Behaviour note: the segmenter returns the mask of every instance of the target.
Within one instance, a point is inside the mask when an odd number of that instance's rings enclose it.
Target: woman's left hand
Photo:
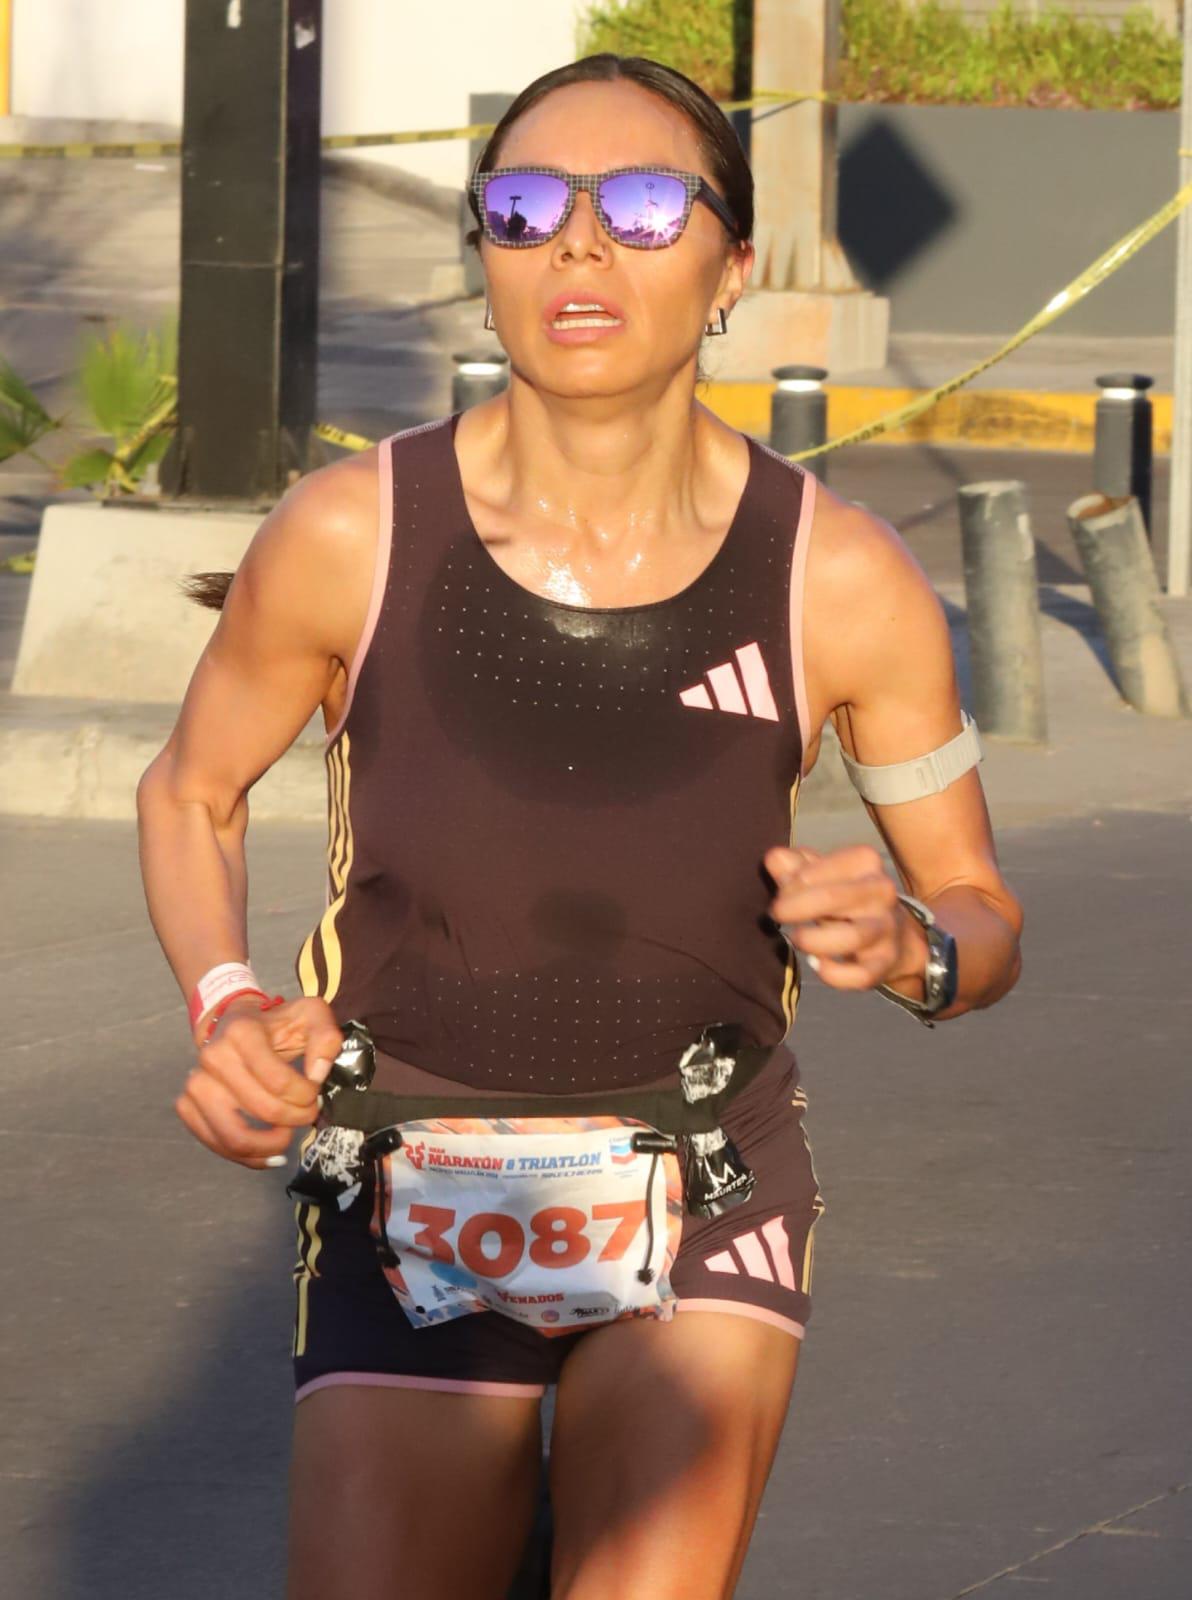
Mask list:
[[[767,852],[763,861],[778,889],[769,911],[793,946],[806,954],[809,963],[827,985],[843,989],[869,989],[891,981],[896,975],[923,971],[926,944],[917,922],[904,911],[898,900],[899,886],[886,871],[879,853],[870,845],[844,847],[824,854],[809,850],[775,847]]]

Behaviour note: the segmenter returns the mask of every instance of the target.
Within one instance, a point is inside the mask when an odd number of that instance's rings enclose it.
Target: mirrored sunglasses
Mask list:
[[[572,174],[554,168],[520,167],[475,173],[470,180],[471,197],[485,237],[498,246],[524,248],[547,242],[558,234],[571,214],[579,191],[588,193],[603,228],[616,243],[636,249],[657,249],[672,245],[681,235],[697,199],[709,206],[735,239],[738,230],[730,208],[702,177],[676,169],[647,167],[617,169],[599,174]]]

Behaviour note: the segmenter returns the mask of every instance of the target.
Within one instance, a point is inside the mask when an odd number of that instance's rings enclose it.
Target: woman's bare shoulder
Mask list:
[[[374,571],[379,523],[377,452],[374,448],[311,472],[294,484],[257,530],[239,575],[259,605],[312,621],[331,654],[349,660],[367,612]]]
[[[894,528],[874,514],[818,485],[808,558],[804,602],[804,650],[810,688],[813,679],[823,713],[864,696],[871,686],[893,670],[901,671],[917,661],[924,678],[943,681],[952,667],[947,623],[941,603],[918,560]]]

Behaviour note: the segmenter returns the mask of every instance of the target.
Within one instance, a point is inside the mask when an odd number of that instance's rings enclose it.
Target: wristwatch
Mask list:
[[[920,1002],[900,993],[887,985],[878,985],[877,992],[917,1017],[925,1026],[934,1027],[933,1017],[950,1006],[955,998],[958,985],[957,949],[954,937],[938,926],[933,913],[924,903],[911,896],[900,893],[898,899],[924,928],[928,947],[927,961],[924,974],[925,1000]]]

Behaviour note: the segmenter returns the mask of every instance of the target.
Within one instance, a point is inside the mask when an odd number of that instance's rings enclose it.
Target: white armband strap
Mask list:
[[[863,799],[876,805],[890,805],[908,802],[942,791],[983,759],[976,724],[966,711],[962,711],[962,730],[956,737],[941,747],[918,758],[888,765],[865,765],[852,760],[842,749],[841,755],[850,780]]]

